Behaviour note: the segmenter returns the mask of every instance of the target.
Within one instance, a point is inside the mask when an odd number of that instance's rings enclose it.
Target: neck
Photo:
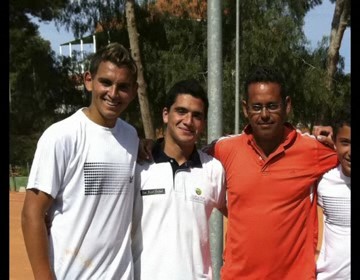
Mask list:
[[[186,146],[180,144],[175,142],[172,138],[165,136],[164,141],[164,153],[168,156],[175,159],[179,165],[180,165],[186,162],[190,157],[195,147],[195,145],[194,144]]]
[[[85,107],[83,110],[83,112],[90,120],[99,125],[105,127],[109,128],[113,128],[115,126],[117,119],[118,118],[110,119],[105,119],[100,115],[96,109],[95,109],[90,105],[89,107]]]
[[[281,134],[281,137],[274,138],[272,139],[257,139],[254,137],[255,142],[259,149],[262,153],[262,157],[265,158],[266,158],[272,153],[276,150],[283,141],[283,137]]]

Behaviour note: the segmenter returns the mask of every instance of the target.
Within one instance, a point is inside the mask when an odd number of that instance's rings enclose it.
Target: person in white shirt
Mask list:
[[[162,115],[164,124],[166,125],[164,137],[156,141],[152,151],[153,162],[147,162],[137,165],[133,228],[133,241],[132,245],[134,261],[134,280],[140,280],[181,280],[212,279],[212,269],[209,236],[209,219],[213,209],[217,208],[226,215],[225,177],[224,170],[220,162],[211,156],[197,149],[196,144],[205,128],[208,108],[208,100],[205,91],[195,79],[178,81],[169,91]]]
[[[345,110],[345,114],[340,116],[340,120],[335,124],[333,137],[340,165],[324,174],[318,185],[318,201],[319,223],[319,244],[320,252],[317,259],[317,279],[320,280],[345,280],[350,279],[351,255],[350,256],[351,230],[350,210],[351,206],[351,119],[349,110]]]
[[[22,227],[26,248],[35,279],[95,279],[99,280],[120,279],[133,279],[133,262],[131,248],[131,229],[134,194],[134,179],[139,140],[135,128],[118,117],[137,95],[137,67],[128,50],[118,43],[112,43],[99,50],[93,56],[90,62],[90,69],[84,73],[84,83],[86,88],[92,95],[90,107],[82,108],[69,117],[52,125],[44,132],[39,140],[30,172],[22,214]],[[46,214],[52,227],[47,227],[45,220]]]

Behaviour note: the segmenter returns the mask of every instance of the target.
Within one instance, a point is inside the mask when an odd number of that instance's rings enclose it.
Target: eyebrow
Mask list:
[[[175,109],[173,110],[177,111],[182,110],[193,113],[194,115],[194,113],[204,115],[204,112],[200,111],[192,111],[185,107],[179,106],[173,108]]]

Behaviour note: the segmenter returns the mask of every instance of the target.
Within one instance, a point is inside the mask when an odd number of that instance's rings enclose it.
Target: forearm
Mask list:
[[[52,272],[48,251],[49,245],[48,235],[45,220],[45,216],[53,201],[52,197],[47,194],[32,188],[31,190],[27,190],[22,212],[22,229],[26,248],[28,255],[35,279],[48,280],[55,279]]]
[[[315,260],[317,260],[320,253],[321,247],[322,247],[323,239],[323,226],[324,220],[323,215],[323,211],[322,207],[318,205],[317,207],[318,223],[318,234],[317,245],[315,255]]]
[[[50,280],[54,279],[50,264],[48,249],[49,244],[48,239],[47,231],[45,226],[44,219],[34,219],[25,215],[24,214],[22,221],[22,227],[26,249],[28,255],[35,279],[39,279]]]

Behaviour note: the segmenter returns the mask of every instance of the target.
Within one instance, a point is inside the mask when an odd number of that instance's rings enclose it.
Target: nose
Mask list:
[[[192,122],[192,115],[189,111],[189,113],[185,114],[183,118],[183,123],[188,124],[186,125],[190,125]]]
[[[261,110],[260,114],[262,118],[267,118],[271,115],[270,114],[266,106],[263,106],[261,109]]]
[[[117,94],[117,87],[115,85],[111,85],[113,86],[109,87],[108,91],[108,95],[112,98],[114,98]]]

